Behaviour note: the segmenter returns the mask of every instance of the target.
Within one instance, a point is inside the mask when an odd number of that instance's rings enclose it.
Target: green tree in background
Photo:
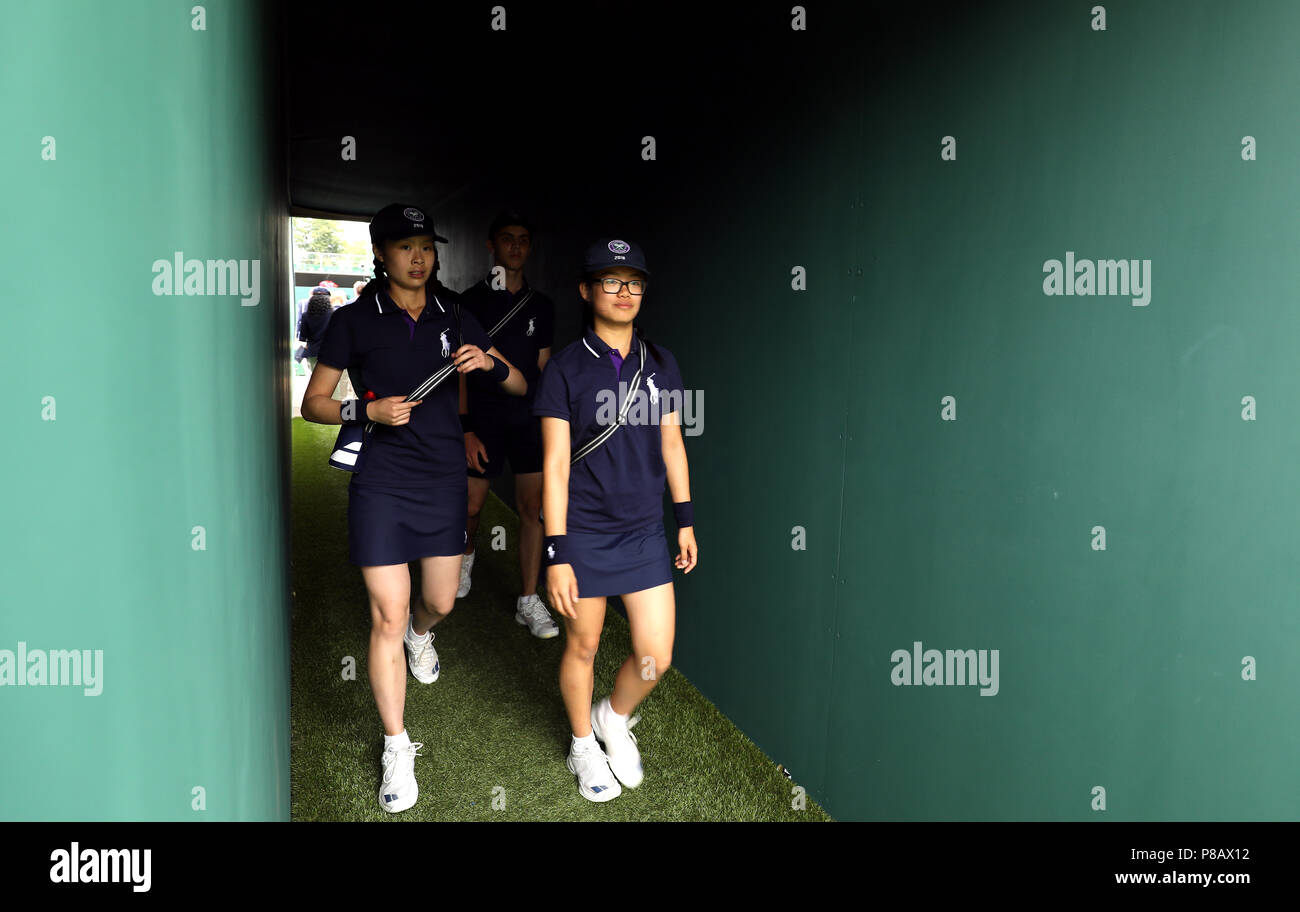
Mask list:
[[[371,246],[368,237],[358,237],[354,235],[350,236],[345,236],[341,238],[344,253],[363,256],[368,260],[372,255]]]
[[[333,220],[293,218],[294,248],[305,252],[338,253],[361,256],[368,260],[372,253],[368,238],[368,230],[365,223],[342,222]]]
[[[334,221],[327,220],[298,218],[294,220],[294,241],[296,249],[307,251],[326,253],[351,253],[356,251],[346,250],[337,225]]]

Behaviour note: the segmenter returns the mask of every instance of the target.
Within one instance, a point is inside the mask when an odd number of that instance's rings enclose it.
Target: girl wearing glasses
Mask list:
[[[587,252],[579,292],[586,304],[587,326],[584,336],[552,357],[541,376],[532,412],[541,417],[543,440],[543,557],[552,607],[563,617],[568,632],[559,683],[573,735],[566,766],[576,775],[582,797],[602,803],[641,783],[643,771],[630,716],[669,667],[675,630],[673,567],[664,533],[662,500],[666,482],[672,496],[678,529],[676,567],[688,573],[697,563],[686,456],[679,422],[684,388],[672,353],[646,342],[635,322],[645,296],[649,271],[640,247],[614,238],[595,242]],[[604,621],[607,596],[621,596],[629,621],[633,650],[618,671],[612,692],[593,707],[593,665]],[[593,449],[590,442],[609,427],[617,428]]]

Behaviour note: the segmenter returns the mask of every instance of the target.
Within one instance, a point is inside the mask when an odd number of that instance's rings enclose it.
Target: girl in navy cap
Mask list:
[[[593,801],[607,801],[621,794],[620,783],[634,789],[644,774],[629,717],[670,665],[676,614],[672,570],[662,519],[665,480],[671,491],[678,528],[676,566],[687,573],[696,566],[698,552],[693,532],[687,461],[680,426],[683,386],[673,354],[645,341],[635,322],[644,298],[649,271],[638,246],[611,238],[589,248],[579,291],[587,306],[587,328],[583,338],[559,351],[543,369],[533,413],[542,417],[544,448],[543,491],[544,553],[551,604],[564,619],[568,633],[559,682],[573,734],[567,765],[577,776],[581,795]],[[618,672],[612,693],[593,706],[593,665],[609,595],[621,596],[629,620],[633,650]],[[593,449],[590,442],[612,426],[617,428]]]
[[[411,674],[424,684],[436,681],[440,671],[431,628],[452,610],[466,537],[466,490],[463,440],[458,411],[458,382],[454,375],[419,400],[406,402],[405,397],[450,360],[460,374],[481,370],[511,394],[522,395],[527,388],[522,374],[501,357],[472,313],[462,312],[457,326],[455,294],[428,282],[436,265],[435,241],[442,241],[417,207],[394,204],[377,212],[370,225],[376,275],[356,300],[338,309],[331,318],[301,409],[304,419],[326,424],[374,424],[350,484],[348,510],[350,560],[360,566],[369,595],[372,623],[369,653],[369,679],[386,733],[379,801],[386,811],[397,812],[412,807],[418,794],[413,760],[422,744],[410,740],[403,723],[406,678],[401,659],[403,641]],[[348,370],[362,399],[339,402],[330,396],[343,370]],[[411,611],[409,561],[421,561],[422,590]]]

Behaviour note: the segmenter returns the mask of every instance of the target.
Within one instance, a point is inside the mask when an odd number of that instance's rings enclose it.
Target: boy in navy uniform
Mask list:
[[[496,263],[491,275],[462,292],[462,306],[491,334],[494,346],[523,373],[529,388],[524,396],[510,396],[483,374],[462,374],[462,411],[468,479],[468,537],[457,597],[464,597],[470,590],[479,515],[489,489],[489,479],[499,477],[507,461],[515,477],[516,504],[520,521],[519,549],[521,592],[516,604],[516,620],[539,638],[557,637],[559,630],[535,591],[541,558],[542,532],[540,518],[543,459],[540,420],[532,414],[533,397],[541,371],[550,357],[554,327],[554,303],[546,294],[529,286],[523,271],[530,252],[533,232],[530,220],[516,212],[503,211],[493,218],[486,243]]]

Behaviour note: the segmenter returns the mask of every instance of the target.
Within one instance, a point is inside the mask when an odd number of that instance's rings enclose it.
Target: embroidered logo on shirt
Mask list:
[[[444,330],[440,335],[441,347],[441,354],[445,357],[450,356],[450,343],[447,334],[448,330]]]
[[[623,241],[619,240],[614,240],[608,243],[608,249],[612,252],[618,254],[626,254],[630,249],[630,245]]]
[[[535,329],[535,318],[531,317],[529,319],[528,326],[526,332],[526,336],[533,336]]]
[[[646,383],[648,388],[651,404],[657,404],[659,395],[659,391],[653,382],[654,373],[653,373],[646,378]]]

